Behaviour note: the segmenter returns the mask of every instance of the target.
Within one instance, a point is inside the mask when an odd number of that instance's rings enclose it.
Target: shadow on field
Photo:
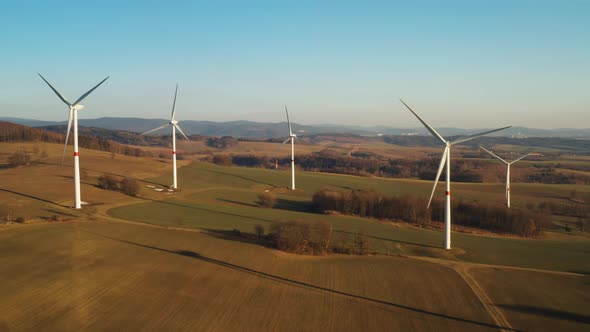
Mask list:
[[[204,256],[196,252],[188,250],[171,250],[125,240],[115,238],[101,234],[88,231],[85,232],[104,238],[130,245],[186,257],[245,273],[269,280],[316,291],[334,294],[357,300],[367,301],[374,304],[384,305],[395,308],[436,317],[474,325],[511,331],[520,331],[509,327],[500,326],[493,324],[448,315],[383,300],[375,299],[365,296],[345,292],[311,284],[279,276],[230,263],[220,260]]]
[[[273,184],[257,180],[243,176],[225,172],[219,171],[209,170],[205,170],[205,171],[223,175],[229,176],[245,180],[260,184],[262,184],[270,186],[274,188],[278,187],[277,186]]]
[[[45,199],[35,196],[30,195],[23,193],[18,192],[11,190],[0,188],[0,192],[1,191],[17,195],[36,200],[54,205],[67,208],[69,206],[59,204],[55,202]]]
[[[587,324],[590,324],[590,316],[586,315],[578,314],[565,311],[546,308],[532,306],[522,305],[498,305],[498,307],[508,310],[529,314],[537,315],[545,317],[554,318]]]
[[[78,217],[77,215],[61,211],[56,210],[54,209],[50,209],[44,208],[42,210],[52,214],[65,216],[74,218]]]
[[[217,238],[217,239],[233,241],[245,243],[258,245],[269,248],[277,248],[267,238],[263,237],[259,237],[254,234],[252,234],[235,230],[227,230],[209,229],[205,229],[207,235]]]
[[[384,238],[376,236],[369,235],[363,234],[362,236],[373,239],[403,244],[410,245],[419,246],[429,248],[440,249],[440,246],[436,246],[425,244],[413,242],[399,240],[393,239]],[[359,234],[358,233],[340,230],[334,230],[335,233],[342,233],[355,236]]]
[[[218,239],[257,245],[268,248],[277,249],[275,244],[271,241],[269,239],[270,234],[264,235],[260,237],[255,234],[236,230],[204,229],[208,235]],[[371,239],[376,239],[393,242],[430,248],[439,249],[441,248],[427,245],[409,242],[386,239],[366,235],[366,234],[352,232],[337,230],[333,230],[333,233],[339,233],[351,235],[354,237],[358,236]],[[439,256],[430,251],[423,249],[414,249],[414,252],[421,256],[427,256],[437,258]],[[352,240],[349,238],[346,244],[349,245]],[[334,250],[334,247],[330,247],[331,250]]]
[[[279,198],[278,198],[273,208],[278,209],[291,211],[298,212],[306,212],[310,213],[312,212],[311,207],[312,207],[311,202],[302,201],[290,200]]]
[[[230,203],[244,206],[251,207],[258,207],[258,206],[254,204],[248,203],[232,200],[219,198],[218,200],[222,202]]]

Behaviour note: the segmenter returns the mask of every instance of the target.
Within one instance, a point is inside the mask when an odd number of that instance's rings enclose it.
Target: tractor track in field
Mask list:
[[[514,330],[510,324],[499,308],[496,307],[485,291],[473,277],[468,271],[474,267],[463,265],[457,265],[454,270],[458,273],[471,289],[479,300],[494,322],[499,326],[505,327],[509,329],[500,328],[501,331],[505,331]]]
[[[430,262],[445,266],[452,269],[463,279],[473,292],[480,302],[485,310],[493,321],[498,326],[500,331],[514,331],[513,328],[500,310],[493,303],[485,291],[473,277],[469,272],[474,266],[468,263],[459,262],[447,260],[422,257],[413,257],[413,258]]]
[[[408,257],[420,260],[431,262],[451,268],[462,278],[471,289],[489,315],[497,326],[503,327],[500,331],[509,331],[514,330],[500,309],[495,305],[486,292],[472,275],[469,271],[479,268],[487,268],[524,271],[553,274],[567,276],[584,276],[577,273],[528,268],[504,266],[487,264],[471,263],[426,257],[414,256],[408,256]]]

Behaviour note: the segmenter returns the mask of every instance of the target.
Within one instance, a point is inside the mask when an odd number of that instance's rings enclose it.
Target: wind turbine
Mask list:
[[[507,161],[498,156],[492,152],[486,149],[482,146],[479,147],[482,149],[492,156],[499,160],[503,162],[507,165],[506,182],[506,190],[505,194],[506,198],[506,204],[509,209],[510,207],[510,166],[518,161],[523,159],[528,156],[532,154],[533,153],[529,153],[514,160],[510,162]]]
[[[177,178],[176,155],[176,129],[188,140],[188,138],[181,129],[178,124],[178,121],[175,120],[175,105],[177,96],[178,86],[177,84],[176,87],[172,111],[170,122],[166,124],[148,131],[140,135],[145,135],[152,132],[171,126],[172,128],[172,137],[173,149],[172,153],[173,159],[173,183],[172,188],[177,190]]]
[[[447,141],[433,128],[428,124],[402,100],[400,100],[410,112],[412,112],[416,117],[432,135],[439,139],[445,146],[435,180],[427,208],[430,206],[433,196],[442,171],[446,163],[446,189],[445,194],[446,198],[445,213],[445,249],[451,249],[451,211],[450,166],[451,146],[471,140],[482,136],[488,134],[512,127],[510,126],[461,137],[453,141]]]
[[[289,130],[289,138],[282,143],[284,144],[290,141],[291,141],[291,153],[292,151],[291,159],[292,183],[291,190],[295,190],[295,171],[294,150],[294,143],[297,138],[297,135],[292,132],[292,128],[291,128],[287,106],[285,106],[285,110],[286,112]]]
[[[108,76],[95,86],[80,97],[73,103],[71,103],[60,94],[39,72],[38,74],[43,80],[65,104],[69,106],[68,124],[65,143],[64,146],[64,152],[62,158],[62,163],[66,152],[69,135],[71,129],[72,121],[74,125],[74,172],[75,194],[75,208],[80,210],[82,202],[81,200],[80,183],[79,155],[78,146],[78,110],[83,109],[84,105],[78,104],[81,102],[97,88],[111,76]]]

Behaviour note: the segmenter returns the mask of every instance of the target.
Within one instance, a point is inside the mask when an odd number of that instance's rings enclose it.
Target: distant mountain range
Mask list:
[[[248,138],[262,138],[285,137],[287,130],[287,122],[269,123],[245,121],[237,121],[219,122],[186,120],[179,123],[181,127],[187,135],[198,134],[206,136],[228,136]],[[381,126],[373,126],[369,127],[359,126],[333,125],[328,124],[318,125],[303,125],[292,123],[293,130],[300,136],[334,133],[350,134],[364,136],[395,135],[430,135],[423,127],[409,128],[397,128]],[[80,126],[102,128],[112,130],[121,130],[135,132],[144,132],[168,122],[169,121],[165,119],[124,118],[105,117],[94,119],[79,119]],[[590,138],[590,128],[584,129],[539,129],[520,127],[514,127],[494,134],[494,136],[513,137],[555,137]],[[0,117],[0,120],[35,127],[44,127],[68,124],[67,121],[47,121],[9,117]],[[435,128],[444,136],[451,136],[466,135],[485,130],[488,128],[476,129],[446,128]],[[168,133],[163,130],[154,134]]]

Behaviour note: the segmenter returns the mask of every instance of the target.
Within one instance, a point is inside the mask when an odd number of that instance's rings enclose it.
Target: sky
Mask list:
[[[176,119],[221,121],[244,120],[267,122],[285,121],[284,105],[288,105],[292,121],[304,124],[382,125],[393,127],[419,127],[420,123],[399,103],[401,97],[434,127],[488,128],[509,125],[539,128],[590,128],[590,1],[471,0],[467,1],[77,1],[0,1],[0,116],[57,121],[67,119],[67,108],[36,74],[41,74],[72,102],[109,74],[109,79],[84,101],[86,108],[80,112],[80,118],[117,117],[166,118],[170,115],[175,85],[179,84]]]

